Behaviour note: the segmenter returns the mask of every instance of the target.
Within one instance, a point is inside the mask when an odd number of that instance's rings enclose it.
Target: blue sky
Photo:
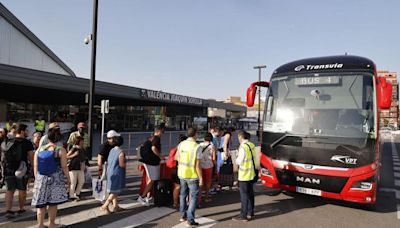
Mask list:
[[[400,1],[344,0],[323,1],[319,0],[201,0],[100,0],[99,9],[97,78],[98,80],[204,98],[223,99],[231,95],[244,97],[247,86],[253,81],[258,80],[258,73],[252,66],[263,64],[268,66],[263,73],[263,79],[268,79],[274,69],[287,62],[303,58],[349,53],[370,58],[377,64],[378,69],[400,71]],[[89,78],[90,72],[90,45],[84,45],[83,40],[86,35],[91,33],[92,19],[92,0],[38,0],[34,1],[20,0],[0,0],[15,15],[52,50],[80,77]]]

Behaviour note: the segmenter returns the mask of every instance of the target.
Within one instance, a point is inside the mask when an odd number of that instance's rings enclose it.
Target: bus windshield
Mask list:
[[[315,136],[349,137],[354,138],[368,138],[374,130],[374,103],[373,75],[353,74],[303,74],[295,76],[282,76],[273,78],[268,93],[264,119],[264,131],[268,132]]]

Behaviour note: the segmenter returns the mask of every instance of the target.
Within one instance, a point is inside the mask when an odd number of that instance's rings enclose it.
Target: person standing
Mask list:
[[[106,214],[110,214],[109,206],[112,202],[114,209],[113,207],[113,212],[118,212],[124,210],[124,209],[118,206],[118,195],[122,192],[126,185],[126,156],[124,152],[121,148],[123,144],[123,139],[120,135],[115,137],[115,141],[114,143],[115,147],[111,150],[107,162],[107,192],[110,194],[104,204],[100,208],[102,212],[103,210]]]
[[[256,148],[254,144],[249,141],[250,137],[250,134],[244,131],[241,131],[238,133],[238,137],[240,144],[238,156],[236,162],[239,166],[238,177],[240,190],[241,206],[241,211],[239,216],[233,218],[233,220],[246,222],[251,220],[254,216],[254,188],[253,190],[254,179],[258,174],[255,167],[256,161]]]
[[[8,132],[7,137],[11,139],[11,138],[15,138],[15,137],[17,133],[17,126],[19,126],[15,123],[14,123],[10,126],[10,130],[8,130]]]
[[[45,127],[46,123],[42,116],[39,116],[37,120],[36,119],[34,124],[36,132],[40,132],[40,133],[44,134],[45,130]]]
[[[39,148],[41,148],[43,146],[47,145],[49,142],[48,138],[48,134],[47,134],[43,136],[42,136],[39,143]],[[60,132],[59,134],[61,135],[60,127],[58,123],[57,122],[53,122],[49,124],[49,127],[48,132],[51,132],[49,131],[54,129],[55,129],[55,130]],[[57,146],[63,147],[63,143],[61,139],[58,143],[57,141]]]
[[[58,142],[62,140],[62,136],[58,128],[53,128],[48,131],[48,137],[49,143],[36,151],[34,157],[34,176],[35,174],[34,192],[31,205],[37,208],[37,215],[38,227],[43,228],[46,210],[47,207],[49,222],[49,228],[56,227],[55,221],[57,214],[57,206],[68,201],[68,195],[67,191],[71,183],[68,172],[67,159],[67,151],[62,147],[58,146]],[[47,152],[52,152],[50,157],[46,158],[42,155],[47,153]],[[48,170],[51,166],[55,170]]]
[[[11,130],[11,125],[12,127],[13,123],[12,119],[9,119],[6,124],[6,127],[5,127],[8,132]]]
[[[2,156],[4,159],[4,163],[2,164],[4,167],[4,180],[6,187],[6,193],[5,197],[6,205],[6,217],[10,218],[14,217],[15,213],[12,209],[12,207],[15,190],[18,190],[19,194],[19,209],[16,214],[21,214],[25,212],[25,205],[27,194],[27,185],[29,176],[33,162],[33,157],[34,151],[32,143],[27,139],[28,133],[27,125],[23,124],[18,124],[16,127],[16,133],[15,138],[8,139],[3,142],[1,147],[2,151]],[[17,176],[18,171],[19,171],[19,175]]]
[[[98,173],[99,177],[102,177],[103,173],[107,167],[104,167],[109,155],[110,151],[114,148],[114,144],[115,138],[121,136],[115,130],[111,130],[107,132],[107,141],[103,143],[100,147],[100,151],[98,155]]]
[[[8,132],[6,128],[0,128],[0,144],[7,139],[7,136]]]
[[[221,148],[219,149],[220,153],[220,158],[219,162],[223,163],[220,165],[219,170],[218,180],[220,187],[223,187],[228,186],[231,191],[234,181],[233,164],[232,159],[230,153],[230,147],[232,136],[232,135],[235,130],[233,127],[229,127],[225,132],[221,138],[221,145],[220,143]]]
[[[67,142],[68,144],[68,149],[70,149],[74,146],[76,142],[76,138],[79,136],[83,138],[84,140],[84,144],[83,149],[85,150],[87,158],[90,160],[92,159],[92,155],[90,146],[89,135],[85,132],[86,130],[86,124],[83,122],[79,122],[77,125],[77,131],[71,133]]]
[[[202,157],[202,150],[200,146],[196,141],[197,130],[194,128],[188,128],[188,139],[179,144],[178,147],[177,153],[175,158],[178,162],[178,175],[180,179],[180,184],[181,188],[180,193],[180,204],[181,222],[187,221],[187,226],[192,227],[198,226],[200,224],[195,221],[195,212],[197,205],[199,190],[200,186],[203,186],[202,170],[200,165],[200,161]],[[189,194],[189,207],[187,204],[187,197]]]
[[[69,192],[69,199],[74,200],[78,201],[82,199],[80,193],[85,181],[85,179],[84,172],[86,167],[85,165],[86,157],[85,152],[83,149],[84,139],[81,137],[77,137],[76,140],[76,144],[67,154],[67,159],[69,159],[69,163],[68,165],[69,171],[69,175],[71,180],[71,184]]]
[[[204,138],[204,142],[201,143],[200,146],[202,150],[202,160],[201,158],[200,163],[202,170],[202,176],[204,181],[204,185],[202,189],[200,190],[205,190],[205,202],[210,202],[211,198],[209,197],[209,193],[211,186],[212,183],[213,169],[216,163],[216,150],[214,144],[210,141],[212,141],[212,137],[211,133],[206,133],[205,137]],[[201,202],[201,194],[199,194],[199,200],[198,205],[200,208]]]
[[[166,166],[171,169],[171,176],[173,183],[174,181],[173,198],[173,208],[178,208],[179,206],[180,185],[180,180],[177,173],[178,167],[177,160],[176,162],[175,158],[177,151],[177,147],[175,147],[171,149],[169,154],[168,159],[166,162]],[[180,135],[178,144],[186,140],[187,138],[188,137],[184,135]]]
[[[155,181],[159,180],[160,174],[160,161],[166,159],[162,156],[161,151],[161,138],[163,134],[164,130],[161,126],[157,126],[154,131],[154,136],[150,137],[142,146],[141,150],[141,155],[142,157],[140,161],[144,163],[144,165],[147,177],[147,184],[143,192],[143,194],[138,197],[138,202],[145,206],[150,206],[151,199],[149,195]]]
[[[39,148],[41,137],[42,139],[42,133],[40,132],[35,132],[33,135],[32,139],[32,143],[34,147],[34,150],[37,150]]]

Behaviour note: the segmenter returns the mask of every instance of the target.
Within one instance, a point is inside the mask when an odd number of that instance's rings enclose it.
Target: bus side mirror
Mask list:
[[[261,81],[257,82],[255,82],[251,84],[249,88],[247,90],[246,98],[246,102],[248,107],[253,107],[256,94],[257,90],[257,86],[266,87],[268,88],[270,84],[269,82]]]
[[[254,85],[254,83],[247,89],[247,93],[246,102],[248,107],[253,107],[254,105],[255,97],[257,89],[256,85]]]
[[[377,91],[377,95],[378,105],[380,109],[389,109],[391,105],[392,97],[392,90],[393,88],[391,83],[388,83],[384,77],[378,77]]]

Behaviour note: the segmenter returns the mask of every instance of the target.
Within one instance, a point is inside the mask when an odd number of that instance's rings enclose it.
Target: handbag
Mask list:
[[[259,180],[259,176],[258,173],[259,175],[259,170],[257,169],[256,168],[254,160],[253,152],[250,146],[246,143],[246,145],[247,145],[251,152],[252,161],[253,165],[253,168],[255,172],[255,176],[252,181],[254,183],[255,183]]]
[[[220,174],[230,175],[233,174],[233,163],[231,157],[228,157],[228,159],[224,161],[224,162],[220,168]]]

